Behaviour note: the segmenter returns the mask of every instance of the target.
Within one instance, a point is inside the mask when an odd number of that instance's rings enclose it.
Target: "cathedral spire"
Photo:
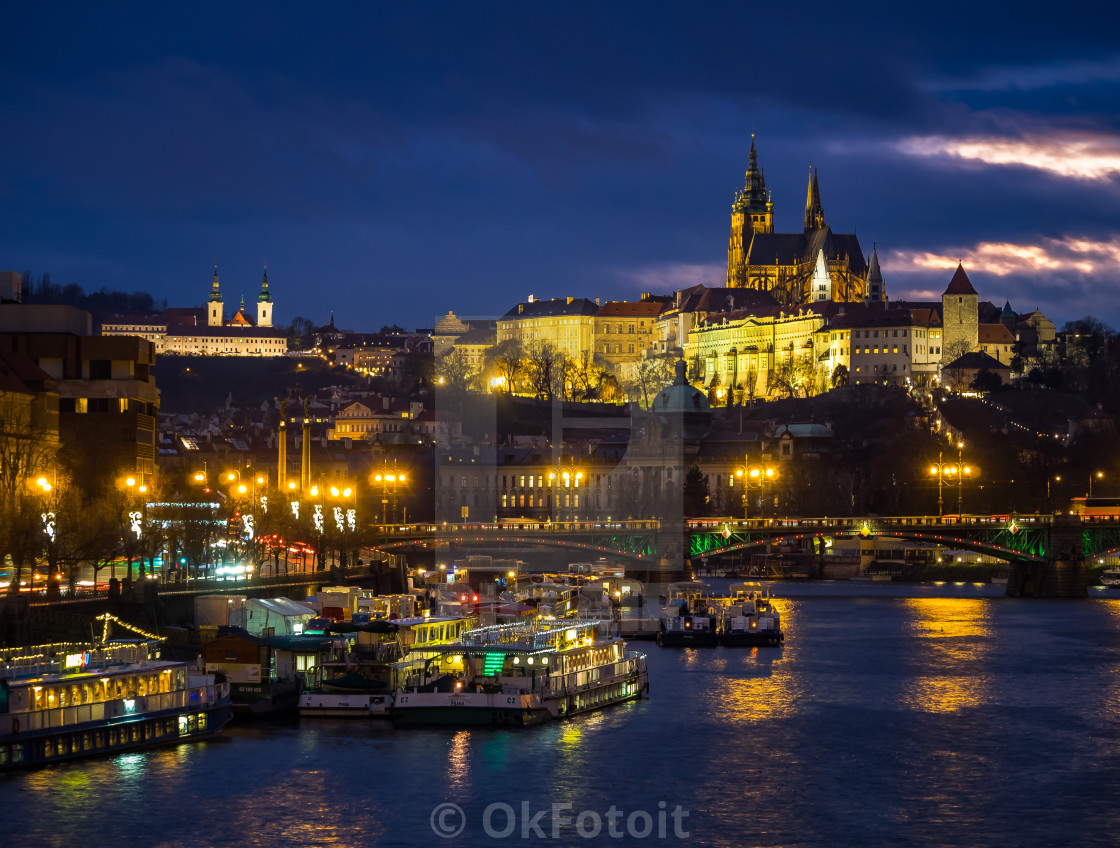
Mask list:
[[[805,232],[822,229],[825,227],[823,209],[821,204],[817,170],[811,166],[808,186],[805,212],[804,227]]]
[[[866,302],[880,302],[886,300],[884,283],[877,254],[877,248],[873,243],[873,251],[869,263],[869,267],[867,279]]]
[[[756,211],[765,204],[766,193],[764,179],[758,165],[758,159],[756,146],[753,134],[749,155],[749,165],[745,175],[745,185],[742,195],[742,199],[749,210]]]
[[[267,272],[267,265],[265,265],[262,280],[261,290],[258,296],[258,302],[271,302],[271,296],[269,290],[269,286]]]

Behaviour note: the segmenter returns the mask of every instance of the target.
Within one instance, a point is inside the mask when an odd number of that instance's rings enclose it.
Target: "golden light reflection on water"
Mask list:
[[[449,789],[459,797],[464,797],[460,793],[467,793],[471,785],[471,759],[470,732],[466,730],[460,730],[453,735],[449,744],[447,759],[447,773]]]
[[[797,714],[799,704],[806,695],[801,677],[795,673],[796,664],[790,661],[796,654],[796,640],[797,632],[795,602],[787,598],[774,598],[772,602],[780,617],[788,648],[744,648],[722,649],[714,656],[706,650],[690,650],[686,664],[705,664],[719,672],[708,692],[709,708],[719,713],[728,723],[753,725]]]
[[[993,697],[986,672],[986,661],[991,648],[993,635],[990,618],[991,602],[980,599],[947,598],[910,598],[903,601],[911,617],[909,623],[911,631],[906,637],[918,639],[920,649],[918,657],[923,672],[905,679],[901,700],[915,710],[934,713],[950,713],[988,703]]]
[[[1120,664],[1112,652],[1103,660],[1111,665],[1113,673],[1102,674],[1102,696],[1098,700],[1101,716],[1106,716],[1113,722],[1120,721],[1120,672]],[[1104,610],[1108,617],[1107,622],[1113,631],[1120,631],[1120,598],[1104,598],[1094,602],[1094,609],[1099,608]]]

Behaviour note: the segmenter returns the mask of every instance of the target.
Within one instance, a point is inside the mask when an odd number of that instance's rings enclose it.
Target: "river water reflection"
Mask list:
[[[788,636],[785,649],[662,650],[648,642],[651,698],[569,721],[521,731],[394,730],[385,723],[335,721],[267,722],[234,726],[218,741],[67,765],[0,778],[0,831],[9,845],[255,846],[525,844],[585,845],[596,816],[601,826],[596,842],[746,846],[992,846],[1112,845],[1120,842],[1120,755],[1115,741],[1120,718],[1120,596],[1078,601],[1005,600],[996,587],[835,584],[776,584]],[[462,832],[444,841],[432,829],[459,825],[454,808],[433,812],[440,804],[454,804],[463,811]],[[608,837],[611,808],[617,810],[618,840]],[[562,805],[553,839],[552,804]]]

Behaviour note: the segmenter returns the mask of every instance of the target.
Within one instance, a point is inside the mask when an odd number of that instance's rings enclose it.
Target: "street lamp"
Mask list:
[[[936,476],[938,483],[938,507],[939,517],[943,517],[943,507],[942,488],[945,477],[949,478],[950,482],[956,480],[958,487],[958,519],[962,513],[962,498],[963,494],[962,487],[964,477],[973,475],[974,469],[970,466],[964,464],[960,453],[963,449],[963,442],[959,442],[958,447],[958,463],[947,463],[943,461],[943,456],[940,451],[938,462],[930,467],[929,472],[931,476]]]
[[[395,471],[395,461],[393,470],[373,474],[373,481],[381,487],[382,495],[382,526],[391,521],[396,522],[397,490],[397,485],[407,483],[407,477],[406,473]]]
[[[760,518],[763,504],[765,499],[764,488],[767,482],[772,480],[778,475],[775,467],[764,464],[762,465],[747,465],[742,468],[736,469],[735,476],[742,480],[744,488],[743,500],[744,514],[744,519],[749,519],[749,505],[750,489],[753,485],[760,489]]]
[[[563,495],[563,508],[570,510],[569,520],[575,520],[579,507],[579,495],[578,490],[584,477],[583,472],[577,469],[570,459],[566,466],[562,462],[559,471],[550,471],[549,479],[553,494],[553,500],[558,520],[563,521],[563,514],[561,510],[560,496],[556,491],[560,488],[566,490]],[[578,491],[573,493],[568,490],[575,489]]]
[[[1048,510],[1050,507],[1050,497],[1051,479],[1048,475],[1047,480],[1047,504]],[[1056,475],[1052,478],[1054,483],[1061,482],[1061,475]]]
[[[1099,480],[1103,478],[1104,475],[1102,471],[1098,471],[1089,476],[1089,482],[1088,497],[1092,497],[1092,486],[1094,477]]]

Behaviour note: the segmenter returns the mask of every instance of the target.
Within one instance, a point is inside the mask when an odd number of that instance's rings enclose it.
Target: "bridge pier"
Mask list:
[[[1051,526],[1048,559],[1046,563],[1033,563],[1015,562],[1011,565],[1006,593],[1010,597],[1063,598],[1088,598],[1088,577],[1083,553],[1084,547],[1080,516],[1055,516]]]
[[[1029,563],[1017,562],[1011,564],[1006,593],[1008,597],[1058,598],[1088,598],[1087,570],[1081,557],[1067,560],[1055,560],[1044,563]]]

